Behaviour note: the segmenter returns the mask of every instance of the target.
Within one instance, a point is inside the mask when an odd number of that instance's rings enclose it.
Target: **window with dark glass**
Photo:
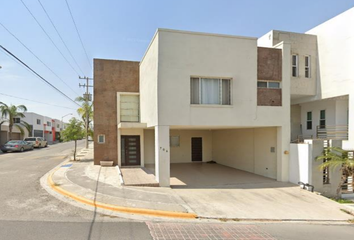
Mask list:
[[[326,114],[325,110],[321,110],[320,113],[320,120],[319,122],[320,128],[325,128],[326,124]]]
[[[312,128],[312,112],[307,112],[307,130],[311,130]]]
[[[309,56],[305,56],[305,78],[311,78],[311,57]]]
[[[298,55],[292,55],[292,76],[294,77],[298,77]]]

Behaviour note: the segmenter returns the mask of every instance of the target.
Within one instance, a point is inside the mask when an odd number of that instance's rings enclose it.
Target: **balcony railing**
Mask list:
[[[348,140],[348,125],[333,125],[331,126],[327,125],[325,126],[317,126],[316,129],[316,138],[319,139],[327,139],[344,140]]]

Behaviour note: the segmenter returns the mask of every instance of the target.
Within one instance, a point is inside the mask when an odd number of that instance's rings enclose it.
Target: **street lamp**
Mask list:
[[[63,128],[64,124],[63,126],[63,118],[70,115],[74,115],[72,113],[68,113],[70,114],[67,114],[63,116],[62,115],[61,121],[62,125],[62,129],[60,130],[63,130],[64,126]]]

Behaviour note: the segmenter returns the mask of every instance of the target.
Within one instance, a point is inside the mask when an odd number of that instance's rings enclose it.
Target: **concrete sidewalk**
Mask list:
[[[42,186],[50,193],[60,199],[76,206],[109,215],[142,220],[166,217],[184,219],[211,219],[266,220],[321,221],[346,221],[353,218],[353,216],[343,212],[344,206],[326,198],[301,189],[297,186],[290,184],[272,181],[263,183],[240,184],[224,188],[220,187],[202,188],[177,188],[139,187],[120,186],[119,177],[117,167],[103,167],[93,165],[93,151],[92,147],[80,153],[80,161],[63,163],[44,176],[41,180]]]

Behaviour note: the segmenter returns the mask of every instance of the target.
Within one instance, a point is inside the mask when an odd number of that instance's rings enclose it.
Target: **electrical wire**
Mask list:
[[[43,27],[39,22],[37,19],[31,11],[23,1],[24,0],[20,0],[30,14],[36,22],[39,25],[43,32],[44,32],[51,42],[59,52],[61,55],[72,69],[72,70],[76,72],[77,75],[80,75],[77,71],[68,60],[52,39]]]
[[[0,92],[0,96],[1,95],[5,96],[19,99],[33,102],[43,104],[52,106],[57,107],[69,109],[73,110],[77,110],[76,109],[68,107],[58,105],[47,103],[42,102],[38,101],[25,98],[20,97],[7,94],[3,93]]]
[[[1,45],[0,46],[1,50],[2,49],[9,55],[15,59],[28,69],[38,77],[53,88],[60,93],[65,97],[71,101],[72,102],[79,106],[81,106],[80,105],[64,93],[47,80],[44,78],[34,70],[25,63],[11,52]]]
[[[92,66],[87,53],[86,48],[85,48],[81,37],[79,32],[75,21],[71,10],[69,4],[67,0],[65,0],[66,2],[67,7],[71,16],[71,18],[73,22],[77,33],[83,49],[85,53],[86,57],[90,67],[92,68]]]
[[[11,35],[25,48],[35,57],[36,57],[38,61],[39,61],[51,72],[61,81],[74,93],[77,95],[81,95],[74,90],[61,78],[47,65],[32,51],[18,38],[7,28],[0,22],[0,25]]]
[[[69,53],[71,57],[75,63],[76,65],[83,75],[85,75],[81,68],[80,67],[78,63],[74,57],[72,53],[69,49],[67,45],[59,32],[51,18],[49,14],[46,10],[44,6],[43,5],[40,0],[38,0],[38,1],[41,6],[43,10],[47,16],[52,25],[62,42],[65,47]]]

